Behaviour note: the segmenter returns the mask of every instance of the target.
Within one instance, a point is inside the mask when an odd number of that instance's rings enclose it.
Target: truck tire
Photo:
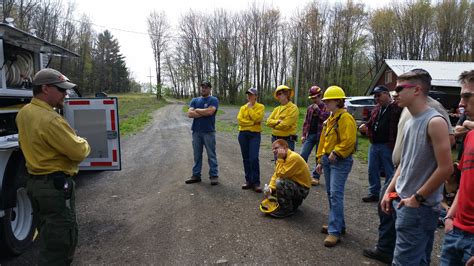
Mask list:
[[[10,162],[14,161],[18,162],[13,167],[9,162],[9,167],[7,167],[7,173],[11,173],[14,177],[10,182],[9,186],[4,186],[4,190],[11,190],[9,191],[2,191],[2,194],[7,193],[16,193],[16,203],[15,205],[5,209],[5,216],[0,219],[0,233],[2,249],[13,255],[19,255],[29,247],[32,243],[35,230],[32,205],[27,193],[26,188],[27,173],[23,157],[20,152],[18,156],[14,154],[10,160]]]

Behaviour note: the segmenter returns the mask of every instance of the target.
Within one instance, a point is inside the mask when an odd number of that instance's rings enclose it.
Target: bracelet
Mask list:
[[[445,221],[449,219],[454,221],[454,217],[452,216],[447,216],[443,218],[443,222],[447,222]]]

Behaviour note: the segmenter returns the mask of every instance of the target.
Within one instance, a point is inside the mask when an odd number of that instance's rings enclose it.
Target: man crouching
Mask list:
[[[281,218],[291,216],[302,202],[308,195],[311,184],[311,178],[308,166],[304,159],[297,153],[290,150],[287,142],[282,139],[278,139],[272,143],[272,150],[277,160],[274,173],[270,181],[269,188],[265,192],[266,197],[272,196],[276,196],[279,207],[273,212],[268,214],[274,217]]]

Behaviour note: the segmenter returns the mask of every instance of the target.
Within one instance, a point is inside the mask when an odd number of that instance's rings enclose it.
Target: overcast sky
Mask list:
[[[237,11],[246,9],[252,1],[244,0],[160,0],[156,1],[142,0],[131,0],[127,1],[119,0],[79,0],[76,2],[77,14],[84,14],[88,15],[94,25],[93,28],[98,32],[102,32],[108,28],[118,40],[121,47],[121,51],[126,59],[127,66],[137,81],[142,82],[149,82],[150,70],[152,77],[152,81],[155,80],[153,55],[149,38],[147,34],[146,18],[152,10],[165,11],[173,28],[177,25],[180,17],[191,9],[204,12],[211,14],[214,9],[221,8],[233,11]],[[278,7],[282,11],[283,15],[287,17],[294,13],[296,9],[304,7],[311,0],[255,0],[259,5],[264,3],[268,6]],[[373,8],[377,8],[387,4],[390,0],[369,0],[363,2]],[[346,2],[339,0],[329,0],[329,2]]]

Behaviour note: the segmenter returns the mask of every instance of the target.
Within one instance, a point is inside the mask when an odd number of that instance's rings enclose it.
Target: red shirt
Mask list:
[[[464,231],[474,234],[474,131],[471,130],[467,135],[464,141],[464,151],[458,168],[461,170],[461,176],[460,187],[457,196],[457,207],[454,222],[454,226]]]

